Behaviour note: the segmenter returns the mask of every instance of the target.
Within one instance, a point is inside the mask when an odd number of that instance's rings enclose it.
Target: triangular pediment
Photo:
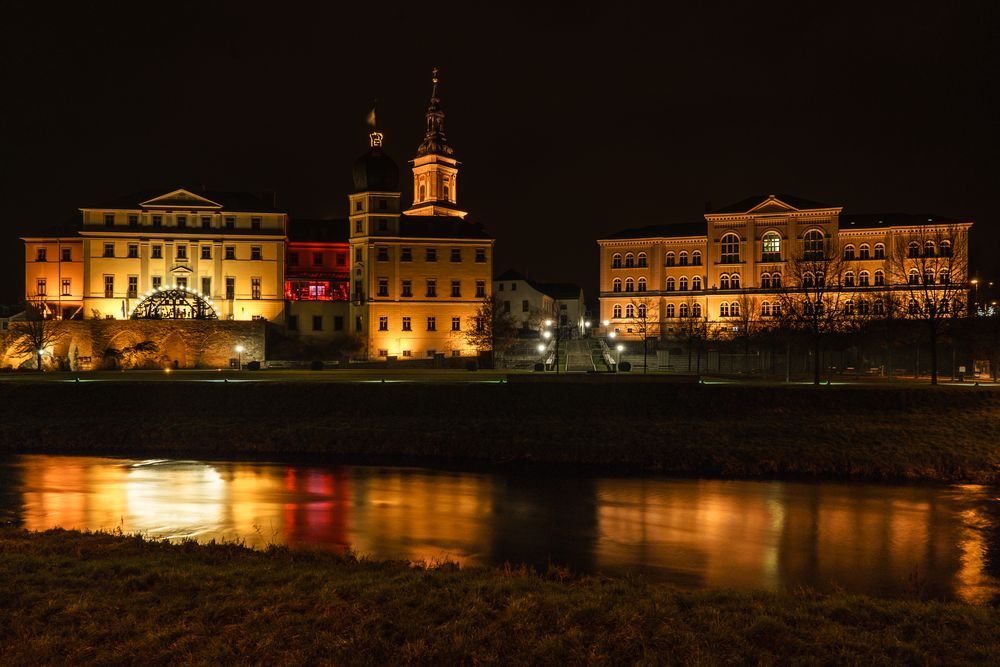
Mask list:
[[[798,208],[778,198],[774,195],[770,195],[748,211],[748,213],[781,213],[800,210]]]
[[[164,194],[142,202],[139,205],[144,208],[162,209],[185,208],[221,209],[222,205],[192,192],[182,188]]]
[[[180,275],[188,275],[193,273],[193,271],[190,267],[183,265],[175,266],[170,270],[171,274]]]

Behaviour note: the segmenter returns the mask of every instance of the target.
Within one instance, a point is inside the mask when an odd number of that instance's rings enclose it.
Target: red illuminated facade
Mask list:
[[[349,301],[350,255],[346,220],[293,220],[289,222],[284,292],[287,301]]]

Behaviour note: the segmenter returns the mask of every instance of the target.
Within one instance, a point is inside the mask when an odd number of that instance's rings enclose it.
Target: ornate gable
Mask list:
[[[222,209],[222,205],[218,203],[184,189],[178,189],[139,203],[143,209],[163,209],[186,208]]]
[[[801,210],[794,206],[785,202],[773,195],[769,195],[768,197],[752,208],[747,212],[752,214],[771,213],[783,213]]]

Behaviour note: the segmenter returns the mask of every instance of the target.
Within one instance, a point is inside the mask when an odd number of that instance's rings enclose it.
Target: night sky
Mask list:
[[[5,8],[3,34],[2,158],[4,162],[0,302],[15,302],[23,291],[23,247],[18,237],[74,218],[76,209],[139,190],[185,186],[278,193],[279,205],[295,216],[346,216],[352,162],[367,149],[365,115],[376,97],[387,150],[405,170],[422,138],[432,65],[440,67],[447,136],[462,163],[458,203],[497,237],[496,273],[513,266],[540,280],[579,282],[593,299],[598,275],[596,238],[625,227],[698,220],[708,203],[719,208],[753,194],[787,193],[863,212],[928,212],[974,221],[974,259],[981,275],[996,275],[1000,224],[997,202],[997,2],[845,3],[603,3],[600,9],[559,9],[530,4],[412,3],[401,9],[378,3],[289,8],[281,4],[123,3],[16,3]],[[409,178],[403,178],[404,204],[412,197]]]

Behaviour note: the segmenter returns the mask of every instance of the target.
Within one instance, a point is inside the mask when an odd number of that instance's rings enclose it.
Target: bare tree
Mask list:
[[[46,319],[44,302],[34,297],[28,299],[25,306],[24,319],[11,322],[11,327],[14,337],[13,350],[20,354],[31,354],[35,359],[38,372],[42,370],[42,357],[44,350],[58,343],[64,335],[62,328],[62,322],[54,319]]]
[[[646,297],[632,298],[626,308],[633,313],[630,317],[630,321],[634,328],[636,333],[641,336],[643,348],[643,373],[647,373],[648,365],[648,351],[650,339],[658,340],[661,330],[659,312],[659,299]]]
[[[717,328],[701,310],[701,306],[693,298],[689,298],[686,302],[681,305],[679,318],[678,337],[684,342],[688,352],[688,371],[692,371],[692,362],[694,362],[694,372],[700,375],[702,355],[709,341],[713,340],[717,334]]]
[[[938,384],[938,341],[951,323],[965,312],[968,301],[968,237],[966,227],[957,225],[920,226],[895,237],[888,259],[894,285],[902,286],[906,297],[905,317],[923,323],[930,347],[931,383]]]
[[[737,298],[737,312],[732,318],[736,328],[730,334],[732,339],[739,342],[743,352],[743,373],[748,372],[750,352],[753,339],[760,334],[763,327],[759,302],[756,296],[744,291]]]
[[[510,313],[504,312],[503,303],[495,294],[484,298],[478,307],[471,327],[465,330],[463,334],[467,342],[481,352],[492,352],[495,361],[502,361],[504,353],[516,343],[518,328],[517,323]]]

